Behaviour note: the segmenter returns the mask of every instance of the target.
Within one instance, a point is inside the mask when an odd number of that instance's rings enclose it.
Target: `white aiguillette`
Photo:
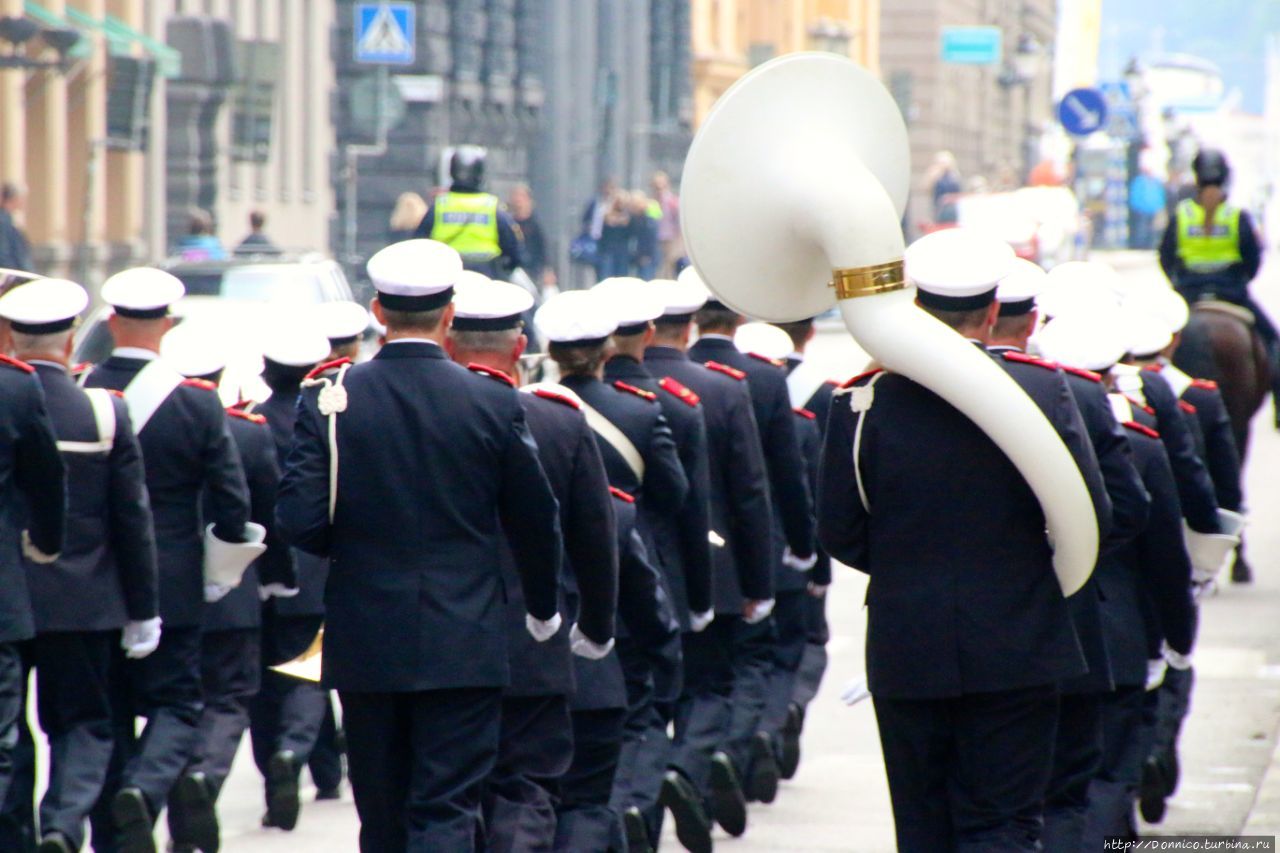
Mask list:
[[[233,588],[239,585],[245,571],[268,547],[264,544],[267,530],[262,525],[249,521],[245,526],[246,541],[242,543],[228,543],[214,536],[212,523],[206,529],[204,543],[204,578],[206,583]]]

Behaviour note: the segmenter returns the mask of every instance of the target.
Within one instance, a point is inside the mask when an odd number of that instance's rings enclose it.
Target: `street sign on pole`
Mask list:
[[[1003,32],[1000,27],[990,26],[948,26],[941,29],[941,58],[944,63],[976,65],[998,65],[1002,58],[1002,48]]]
[[[397,65],[412,65],[415,59],[415,30],[416,8],[413,2],[370,2],[354,4],[353,50],[355,63]]]
[[[1068,92],[1062,99],[1058,108],[1058,117],[1064,129],[1073,136],[1087,136],[1102,128],[1107,118],[1107,103],[1103,94],[1096,89],[1088,88],[1079,88]]]

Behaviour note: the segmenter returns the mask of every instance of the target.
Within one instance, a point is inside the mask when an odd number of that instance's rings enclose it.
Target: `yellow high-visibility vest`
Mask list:
[[[467,260],[476,261],[489,261],[501,255],[498,226],[499,199],[490,193],[474,193],[446,192],[434,201],[434,217],[430,238],[449,245]]]
[[[1226,204],[1221,205],[1215,210],[1213,222],[1206,227],[1206,213],[1204,208],[1193,199],[1185,199],[1176,207],[1177,241],[1177,254],[1189,271],[1206,273],[1219,271],[1242,260],[1239,244],[1240,209]]]

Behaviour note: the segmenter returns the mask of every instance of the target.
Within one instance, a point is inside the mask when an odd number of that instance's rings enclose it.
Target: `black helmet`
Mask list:
[[[1226,157],[1221,151],[1214,149],[1202,149],[1196,155],[1192,163],[1192,168],[1198,185],[1203,186],[1215,185],[1221,186],[1226,183],[1230,175],[1230,169]]]
[[[479,189],[484,181],[485,158],[487,153],[485,148],[475,145],[465,144],[457,147],[453,152],[450,163],[450,176],[453,183],[474,189]]]

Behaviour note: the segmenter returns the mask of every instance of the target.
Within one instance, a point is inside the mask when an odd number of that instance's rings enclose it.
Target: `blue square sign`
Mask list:
[[[948,26],[941,29],[941,58],[944,63],[974,65],[996,65],[1002,60],[1003,32],[1000,27],[990,26]]]
[[[376,3],[357,3],[354,7],[354,22],[353,35],[354,59],[357,63],[411,65],[415,59],[415,4],[410,2],[380,2]]]

